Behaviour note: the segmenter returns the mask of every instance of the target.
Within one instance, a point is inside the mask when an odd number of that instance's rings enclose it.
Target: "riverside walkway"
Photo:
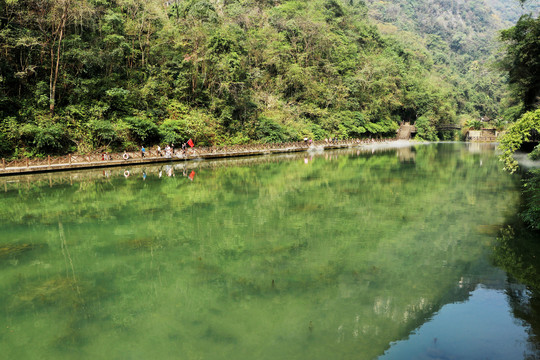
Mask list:
[[[25,158],[9,161],[2,159],[0,166],[0,176],[69,170],[120,166],[166,162],[187,161],[192,160],[261,155],[280,153],[307,151],[311,149],[315,150],[336,149],[347,148],[369,144],[377,142],[392,141],[391,139],[382,140],[368,139],[348,139],[350,140],[303,142],[297,142],[225,146],[215,147],[196,147],[187,149],[185,155],[181,150],[177,150],[170,157],[164,156],[165,151],[160,155],[155,148],[147,150],[143,158],[140,151],[127,152],[128,156],[126,160],[123,153],[105,153],[81,155],[70,154],[63,156],[34,159]]]

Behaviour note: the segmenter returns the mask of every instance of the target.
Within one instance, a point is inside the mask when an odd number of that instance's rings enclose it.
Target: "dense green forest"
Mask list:
[[[514,122],[522,111],[520,102],[508,95],[505,74],[495,65],[501,58],[501,44],[498,40],[500,30],[513,26],[512,20],[530,12],[538,12],[538,7],[531,3],[520,5],[519,1],[483,0],[470,1],[448,0],[435,1],[431,0],[410,0],[382,1],[368,0],[370,4],[370,15],[381,24],[380,28],[383,32],[395,34],[410,41],[424,44],[434,61],[437,73],[441,74],[452,86],[454,96],[452,105],[456,108],[457,113],[467,115],[460,123],[464,123],[472,118],[487,117],[493,119],[499,118],[507,122]]]
[[[435,129],[440,124],[469,122],[479,118],[515,120],[521,113],[520,103],[509,100],[501,73],[494,70],[497,31],[503,22],[485,2],[404,0],[390,3],[353,0],[278,1],[274,0],[170,0],[0,0],[0,152],[2,156],[29,156],[101,149],[117,150],[161,143],[180,143],[192,137],[198,145],[297,140],[303,138],[393,136],[401,120],[416,122],[421,138],[433,140],[444,136]],[[501,111],[501,103],[512,111]]]
[[[505,169],[511,172],[518,170],[518,163],[514,158],[514,153],[524,147],[536,144],[528,156],[532,160],[540,159],[540,103],[540,18],[537,13],[536,19],[533,14],[522,15],[514,26],[501,32],[501,39],[505,45],[505,53],[500,63],[500,67],[507,75],[513,98],[520,102],[524,114],[510,126],[500,139],[501,159],[505,165]],[[537,235],[540,228],[540,169],[527,170],[525,167],[522,192],[523,196],[523,208],[521,212],[521,218]],[[521,3],[531,4],[531,1],[520,0]]]

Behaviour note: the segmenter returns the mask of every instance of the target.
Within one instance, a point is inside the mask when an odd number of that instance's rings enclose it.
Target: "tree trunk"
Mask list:
[[[54,42],[51,48],[51,65],[50,88],[50,112],[51,116],[54,114],[56,86],[59,72],[60,54],[63,36],[64,31],[65,27],[69,2],[66,2],[66,4],[64,7],[61,19],[59,26],[59,33],[57,46],[56,53],[56,64],[54,64]]]

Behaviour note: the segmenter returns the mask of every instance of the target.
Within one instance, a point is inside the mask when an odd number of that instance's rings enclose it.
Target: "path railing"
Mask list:
[[[334,149],[361,145],[370,143],[388,141],[388,139],[348,139],[346,140],[331,140],[257,144],[199,147],[188,148],[184,151],[180,149],[174,149],[174,152],[167,153],[163,148],[159,153],[156,148],[146,150],[144,157],[140,151],[132,151],[124,153],[102,153],[80,154],[70,154],[62,156],[49,156],[42,158],[26,158],[10,160],[2,159],[0,166],[0,174],[36,172],[75,168],[110,166],[122,164],[169,161],[174,160],[190,160],[200,158],[213,158],[277,153],[301,151],[305,151],[311,148]]]

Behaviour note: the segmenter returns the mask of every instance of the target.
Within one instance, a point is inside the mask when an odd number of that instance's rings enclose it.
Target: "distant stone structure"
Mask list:
[[[412,134],[416,133],[416,127],[408,122],[404,122],[406,123],[402,123],[396,134],[396,139],[401,140],[407,140],[411,139]]]
[[[467,133],[466,137],[466,141],[492,142],[497,141],[497,140],[499,133],[496,129],[483,129],[479,130],[469,130]]]

